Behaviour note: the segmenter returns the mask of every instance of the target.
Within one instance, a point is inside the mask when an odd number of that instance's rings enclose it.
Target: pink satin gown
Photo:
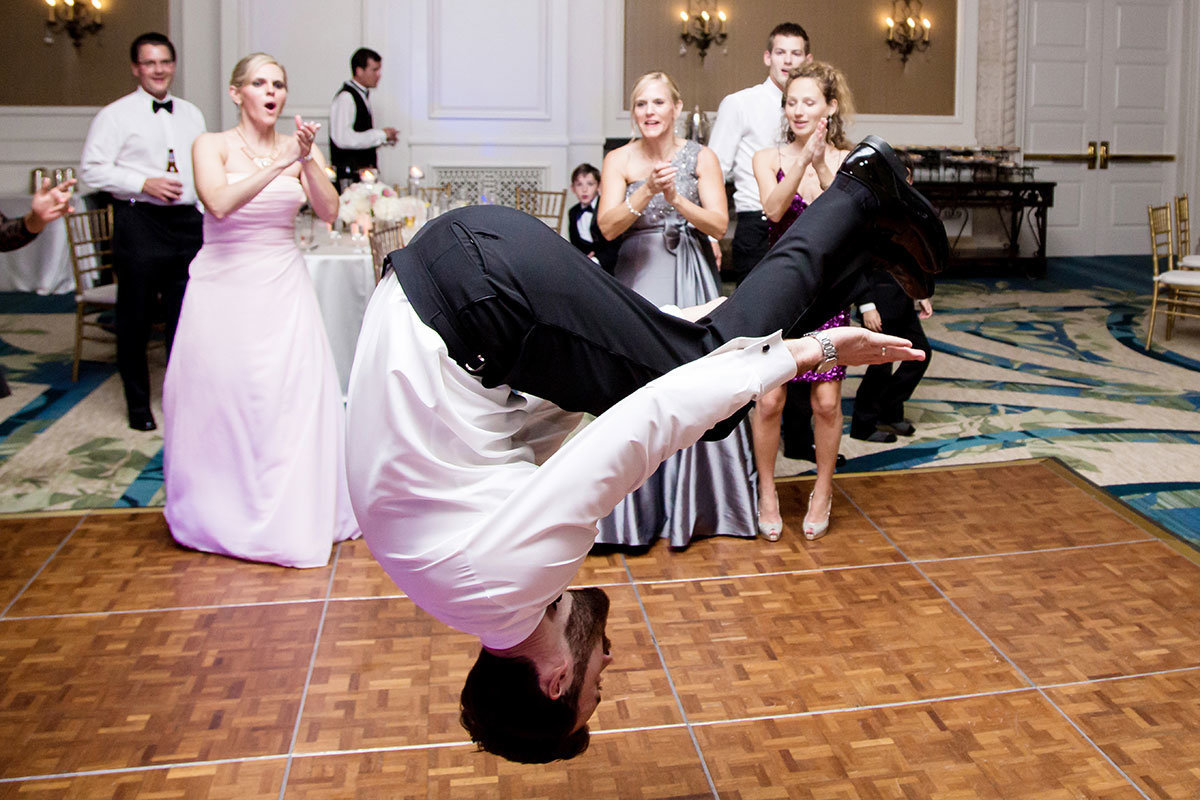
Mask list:
[[[190,265],[189,280],[163,389],[165,515],[175,540],[188,548],[295,567],[325,566],[333,543],[360,535],[348,497],[344,459],[344,408],[335,366],[309,275],[293,237],[293,218],[306,198],[297,178],[278,176],[247,204],[222,220],[207,214],[204,219],[204,245]]]

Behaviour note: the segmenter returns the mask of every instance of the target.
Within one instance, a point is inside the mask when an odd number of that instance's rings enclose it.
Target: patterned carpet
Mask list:
[[[907,409],[918,435],[890,446],[843,439],[842,450],[849,460],[842,473],[982,463],[1052,456],[1200,551],[1200,435],[1200,324],[1182,322],[1169,343],[1159,335],[1150,354],[1142,348],[1149,287],[1146,258],[1053,259],[1046,279],[959,279],[940,282],[926,330],[935,350],[930,369]],[[73,316],[70,298],[0,294],[0,358],[14,393],[0,402],[0,512],[161,505],[161,436],[130,431],[125,424],[121,390],[108,345],[88,344],[85,361],[78,384],[69,380]],[[161,348],[150,353],[154,386],[160,386],[164,355]],[[800,474],[812,465],[780,458],[779,474]],[[857,378],[853,373],[843,389],[848,424]]]

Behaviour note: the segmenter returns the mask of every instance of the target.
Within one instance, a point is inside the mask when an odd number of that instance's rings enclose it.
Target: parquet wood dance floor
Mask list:
[[[1161,539],[1153,526],[1100,494],[1055,461],[1039,460],[979,467],[838,476],[830,536],[811,544],[798,535],[809,483],[795,479],[779,484],[788,527],[779,543],[718,538],[698,542],[684,552],[590,556],[576,584],[605,586],[613,601],[609,627],[616,661],[606,674],[590,750],[572,762],[532,767],[509,764],[473,751],[457,721],[458,691],[478,645],[421,613],[388,582],[361,542],[342,544],[328,569],[289,570],[185,551],[175,546],[157,511],[0,518],[0,798],[573,798],[1196,798],[1200,788],[1200,565]]]

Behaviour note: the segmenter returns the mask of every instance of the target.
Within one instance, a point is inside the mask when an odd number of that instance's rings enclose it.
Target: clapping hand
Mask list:
[[[673,201],[676,193],[675,178],[678,169],[669,162],[660,162],[655,165],[646,181],[647,188],[653,194],[663,194],[665,200],[669,203]]]
[[[294,138],[298,151],[294,160],[307,159],[309,155],[318,130],[321,123],[309,122],[305,122],[300,115],[295,115],[296,132]]]
[[[809,138],[804,147],[802,161],[815,166],[824,160],[826,145],[826,134],[828,123],[826,118],[822,118],[818,123],[813,133]]]

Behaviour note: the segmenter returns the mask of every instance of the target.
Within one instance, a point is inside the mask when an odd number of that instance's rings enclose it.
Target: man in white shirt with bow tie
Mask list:
[[[150,408],[150,391],[146,347],[157,304],[161,303],[168,353],[174,336],[187,279],[188,266],[202,243],[202,221],[192,175],[191,144],[205,129],[204,117],[196,106],[170,94],[176,67],[176,51],[168,37],[151,31],[136,38],[130,48],[131,70],[139,85],[135,91],[104,107],[93,120],[82,152],[80,178],[91,188],[110,192],[114,198],[113,258],[119,285],[117,301],[117,360],[125,392],[130,428],[151,431],[156,427]]]

